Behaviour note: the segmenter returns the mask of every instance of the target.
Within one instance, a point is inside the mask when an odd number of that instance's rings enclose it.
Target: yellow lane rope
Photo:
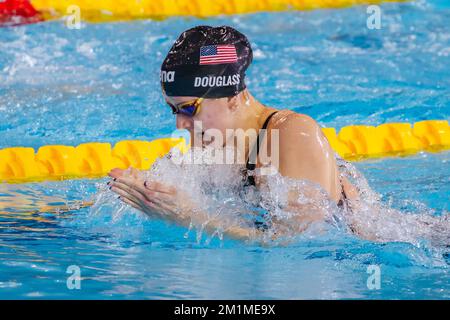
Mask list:
[[[150,0],[31,0],[33,7],[41,12],[48,19],[73,14],[77,9],[82,20],[94,22],[141,19],[145,18],[162,19],[174,16],[192,16],[202,18],[221,15],[240,14],[274,11],[301,10],[307,10],[323,8],[340,8],[354,5],[369,4],[377,4],[383,2],[401,2],[402,0],[397,1],[393,0],[381,1],[383,0],[162,0],[160,1]]]
[[[7,182],[12,183],[51,180],[62,180],[76,178],[84,178],[103,177],[113,168],[124,168],[132,167],[144,170],[149,169],[156,159],[165,155],[173,148],[178,148],[184,153],[188,148],[185,141],[180,138],[165,138],[149,141],[130,140],[117,142],[113,148],[111,144],[98,142],[81,144],[77,146],[51,145],[40,147],[36,154],[34,148],[24,147],[16,147],[0,149],[0,182]],[[381,157],[389,155],[405,155],[415,153],[423,150],[432,151],[437,151],[450,148],[450,127],[447,120],[427,120],[418,122],[413,125],[406,123],[388,123],[377,126],[353,125],[344,127],[337,133],[334,128],[322,128],[323,132],[334,150],[346,160],[359,160],[370,157]]]

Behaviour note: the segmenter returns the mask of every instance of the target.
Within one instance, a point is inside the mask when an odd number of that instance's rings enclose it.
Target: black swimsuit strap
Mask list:
[[[247,161],[246,166],[247,171],[251,171],[255,170],[256,167],[257,157],[259,153],[260,144],[263,139],[264,138],[267,127],[271,119],[278,111],[275,111],[267,117],[257,137],[256,145],[254,145],[249,155],[249,157]],[[255,183],[254,176],[247,176],[247,181],[249,185],[255,185]],[[249,162],[251,161],[252,163]]]

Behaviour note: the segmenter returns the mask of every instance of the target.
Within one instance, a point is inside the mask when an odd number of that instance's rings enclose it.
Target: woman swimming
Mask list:
[[[285,177],[300,180],[306,180],[319,185],[338,206],[348,207],[348,199],[356,199],[358,195],[355,187],[345,178],[341,178],[334,153],[320,127],[311,117],[288,110],[278,110],[264,105],[252,96],[245,84],[245,72],[252,61],[252,50],[249,42],[243,34],[228,26],[219,27],[199,26],[182,33],[170,50],[161,67],[161,84],[165,100],[176,116],[176,128],[189,130],[193,147],[237,147],[247,160],[246,165],[244,187],[253,185],[258,188],[265,183],[264,176],[255,172],[268,166]],[[115,169],[108,174],[114,179],[109,182],[111,190],[117,193],[124,202],[150,215],[173,221],[186,227],[194,220],[207,223],[206,228],[212,230],[222,225],[220,221],[209,218],[189,197],[174,186],[169,186],[159,181],[146,181],[137,170],[131,170],[131,174],[125,175],[123,170]],[[304,229],[304,225],[325,219],[320,211],[313,211],[297,202],[298,192],[291,189],[288,194],[289,209],[298,213],[299,233]],[[233,238],[247,239],[265,230],[256,224],[254,228],[233,226],[223,231]],[[256,131],[256,139],[244,139],[245,143],[239,144],[236,132],[246,133]],[[261,154],[262,146],[266,152],[264,160]],[[217,139],[217,134],[222,135],[223,139]],[[270,222],[275,225],[278,221],[274,219]]]

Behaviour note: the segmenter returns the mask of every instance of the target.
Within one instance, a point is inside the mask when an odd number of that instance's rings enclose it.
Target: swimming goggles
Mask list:
[[[186,116],[191,117],[195,116],[200,110],[202,101],[205,100],[202,98],[198,98],[194,100],[174,105],[168,102],[167,103],[172,109],[173,114],[181,114]]]

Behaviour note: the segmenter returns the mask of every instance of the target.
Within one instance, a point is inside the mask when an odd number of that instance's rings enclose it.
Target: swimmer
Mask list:
[[[341,178],[335,154],[317,122],[309,116],[288,110],[279,110],[265,105],[256,99],[248,90],[245,83],[245,73],[252,61],[252,49],[248,40],[243,34],[228,26],[217,27],[199,26],[182,33],[171,48],[161,67],[161,83],[163,94],[168,106],[168,111],[172,111],[176,117],[176,128],[190,131],[191,142],[197,139],[203,147],[208,144],[205,136],[208,129],[217,129],[225,137],[228,129],[256,130],[259,134],[257,141],[246,143],[243,152],[247,160],[243,187],[253,186],[260,188],[265,179],[253,173],[262,166],[259,155],[259,147],[263,144],[271,146],[272,131],[277,129],[279,154],[277,169],[282,176],[300,180],[307,180],[319,185],[338,206],[347,208],[349,199],[356,199],[358,195],[356,188],[345,178]],[[131,174],[125,175],[122,169],[113,169],[108,175],[113,178],[109,183],[112,191],[117,193],[122,201],[151,216],[171,221],[187,227],[193,219],[200,223],[207,222],[206,229],[212,231],[223,225],[221,221],[209,220],[206,213],[202,213],[198,205],[192,203],[188,196],[173,186],[166,185],[159,181],[145,181],[136,169],[131,169]],[[293,201],[299,197],[293,190],[288,194],[292,207],[296,207],[301,225],[324,219],[322,214],[309,211]],[[264,231],[256,225],[248,228],[233,226],[223,231],[230,237],[241,239],[249,239]],[[202,131],[195,130],[195,122],[202,124]],[[229,138],[234,148],[235,140]]]

